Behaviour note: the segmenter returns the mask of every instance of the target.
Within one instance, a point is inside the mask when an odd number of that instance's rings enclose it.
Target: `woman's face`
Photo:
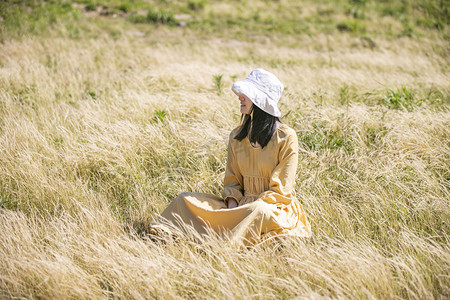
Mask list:
[[[240,105],[240,112],[243,114],[250,114],[252,107],[253,103],[252,102],[248,97],[243,94],[242,93],[239,97]]]

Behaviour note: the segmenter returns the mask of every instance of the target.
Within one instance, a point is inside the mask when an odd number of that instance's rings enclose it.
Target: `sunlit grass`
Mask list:
[[[126,5],[119,1],[79,1],[80,7],[56,4],[48,13],[45,4],[36,6],[42,15],[34,20],[24,4],[12,6],[8,12],[30,17],[1,28],[0,67],[0,298],[8,298],[294,298],[448,298],[450,182],[450,130],[448,57],[445,24],[440,29],[439,1],[426,4],[412,1],[390,7],[387,2],[345,1],[343,6],[312,2],[282,1],[271,2],[249,1],[244,5],[251,10],[236,12],[229,1],[134,2]],[[230,87],[235,80],[243,79],[257,66],[274,72],[286,86],[280,105],[282,120],[296,130],[300,147],[296,192],[312,224],[312,239],[271,241],[243,251],[215,238],[198,244],[189,237],[162,245],[140,238],[145,229],[178,193],[188,191],[220,194],[226,158],[226,138],[239,121],[239,104]],[[133,13],[146,15],[151,6],[173,14],[198,14],[185,19],[186,27],[150,22],[135,24],[130,19]],[[393,17],[408,13],[412,34],[402,34],[404,24]],[[297,28],[291,26],[295,13],[303,16]],[[108,14],[88,15],[102,5]],[[215,30],[224,23],[226,30]]]

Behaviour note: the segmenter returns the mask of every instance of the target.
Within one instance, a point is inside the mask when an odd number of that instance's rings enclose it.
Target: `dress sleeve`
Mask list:
[[[230,198],[236,199],[238,205],[243,196],[243,178],[239,169],[236,158],[233,140],[234,136],[234,131],[233,130],[229,137],[228,147],[228,151],[226,169],[224,179],[224,189],[222,193],[223,198],[226,204]]]
[[[298,161],[298,140],[294,131],[292,130],[281,143],[280,150],[278,154],[278,164],[273,171],[270,178],[269,189],[258,196],[258,198],[268,203],[273,204],[281,203],[288,205],[296,197],[295,190],[295,179]]]

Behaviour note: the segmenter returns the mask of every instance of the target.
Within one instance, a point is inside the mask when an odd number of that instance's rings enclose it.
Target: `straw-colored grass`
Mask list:
[[[60,26],[54,34],[4,38],[0,48],[0,298],[137,298],[315,298],[444,299],[450,296],[449,214],[450,210],[450,124],[448,54],[444,53],[448,42],[432,32],[423,37],[379,37],[375,48],[366,47],[361,37],[346,33],[301,35],[301,41],[288,34],[270,39],[263,35],[248,39],[233,39],[221,36],[199,36],[191,29],[161,26],[142,33],[142,24],[117,27],[120,33],[118,37],[100,29],[96,37],[71,38]],[[263,67],[275,73],[286,86],[280,105],[284,121],[297,131],[300,145],[296,192],[312,224],[313,238],[264,243],[246,251],[214,239],[198,244],[188,237],[162,245],[140,237],[142,232],[178,193],[188,191],[220,194],[226,157],[226,139],[240,119],[237,99],[229,88],[234,80],[244,78],[255,67]],[[213,6],[204,10],[226,9]]]

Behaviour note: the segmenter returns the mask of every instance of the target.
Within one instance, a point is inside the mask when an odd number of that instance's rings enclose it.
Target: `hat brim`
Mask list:
[[[234,83],[232,87],[232,91],[239,96],[243,94],[249,98],[252,102],[255,105],[267,113],[276,117],[281,116],[281,112],[278,109],[276,105],[271,105],[269,100],[266,94],[257,88],[250,82],[246,80],[242,80]]]
[[[234,83],[232,87],[233,92],[235,92],[235,94],[239,96],[242,94],[246,95],[248,97],[253,101],[252,99],[256,98],[261,92],[249,82],[244,80],[242,80]]]

